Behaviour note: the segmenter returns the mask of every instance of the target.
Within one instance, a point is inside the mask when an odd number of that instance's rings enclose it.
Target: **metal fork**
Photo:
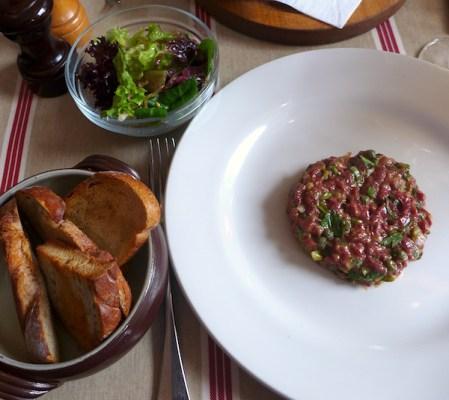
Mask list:
[[[184,369],[181,356],[175,320],[172,293],[172,286],[169,282],[175,282],[170,265],[170,270],[165,305],[165,326],[163,359],[158,391],[158,400],[164,400],[168,399],[177,400],[190,400]],[[163,210],[164,205],[166,180],[171,161],[176,148],[177,140],[176,133],[169,136],[150,138],[150,154],[149,175],[150,185],[161,205]],[[164,214],[162,211],[162,224],[164,227]],[[163,375],[169,371],[169,375]]]

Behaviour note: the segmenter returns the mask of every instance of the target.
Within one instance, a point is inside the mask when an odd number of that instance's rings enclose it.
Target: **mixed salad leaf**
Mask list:
[[[108,31],[106,35],[91,41],[85,51],[96,61],[83,64],[78,75],[81,84],[91,92],[95,98],[95,107],[99,108],[104,116],[123,120],[129,118],[163,118],[171,111],[181,107],[197,95],[213,71],[216,49],[216,42],[208,37],[199,43],[183,33],[163,31],[158,24],[149,24],[147,28],[141,30],[131,35],[127,29],[117,27]]]

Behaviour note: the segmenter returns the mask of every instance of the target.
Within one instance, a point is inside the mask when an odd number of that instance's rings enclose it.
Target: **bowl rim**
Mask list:
[[[152,4],[148,5],[143,5],[125,8],[107,14],[97,19],[81,32],[76,40],[70,48],[64,70],[64,74],[68,90],[71,96],[79,106],[81,105],[89,113],[116,125],[125,127],[129,127],[129,121],[138,122],[142,124],[166,121],[171,117],[175,116],[175,119],[179,119],[189,113],[189,109],[193,104],[204,96],[217,81],[219,68],[219,50],[217,37],[213,31],[202,21],[198,17],[187,11],[176,7],[157,4]],[[107,117],[103,118],[96,108],[89,105],[78,95],[75,86],[77,80],[69,71],[69,66],[71,59],[77,55],[76,48],[85,35],[96,25],[105,20],[127,12],[142,10],[161,10],[172,11],[187,17],[202,27],[207,33],[207,37],[212,38],[217,45],[214,57],[214,66],[206,83],[195,97],[179,108],[169,112],[165,118],[132,118],[121,121],[115,118]],[[80,65],[76,65],[77,70]],[[72,74],[76,76],[76,71]]]
[[[94,362],[92,359],[101,353],[105,353],[112,344],[126,336],[130,323],[140,315],[138,313],[141,306],[145,301],[151,291],[153,282],[155,278],[157,266],[157,262],[156,258],[160,258],[164,267],[167,263],[167,268],[163,268],[163,274],[161,281],[165,282],[168,265],[168,257],[166,245],[161,228],[159,227],[152,231],[148,239],[149,251],[149,258],[143,287],[128,316],[122,321],[117,329],[104,341],[93,349],[73,359],[61,362],[50,364],[41,364],[19,361],[0,353],[0,372],[3,366],[7,366],[11,368],[30,373],[43,373],[41,374],[56,372],[63,370],[70,370],[86,363],[87,369],[77,371],[81,373],[88,371],[96,365],[103,362],[113,355],[108,353]],[[0,207],[14,195],[17,191],[30,186],[44,179],[59,178],[69,176],[85,176],[86,178],[95,174],[95,171],[73,168],[65,168],[63,169],[54,169],[38,173],[27,178],[21,181],[2,194],[0,197]],[[154,240],[160,243],[158,247],[161,251],[160,255],[155,254],[155,249]],[[139,338],[143,336],[146,331],[146,329],[141,332]],[[132,345],[138,340],[133,341]],[[162,300],[157,298],[154,300]]]

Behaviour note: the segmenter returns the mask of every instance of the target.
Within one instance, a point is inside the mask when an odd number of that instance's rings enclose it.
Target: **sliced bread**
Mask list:
[[[99,251],[97,247],[76,225],[69,221],[64,220],[65,206],[63,199],[47,187],[43,187],[35,186],[19,191],[15,194],[20,211],[23,212],[32,226],[44,241],[51,240],[58,240],[86,252],[92,252]]]
[[[15,299],[18,317],[24,336],[26,347],[32,361],[38,363],[54,363],[58,361],[58,349],[52,321],[47,293],[44,281],[32,251],[30,243],[21,223],[15,199],[12,199],[0,209],[0,241],[3,248]]]
[[[157,199],[148,187],[140,181],[127,174],[116,172],[100,172],[88,178],[75,187],[71,193],[65,199],[66,207],[65,218],[73,222],[83,231],[101,248],[111,253],[117,260],[120,266],[127,262],[148,238],[150,230],[160,222],[160,209]]]
[[[131,296],[129,288],[121,273],[119,266],[112,258],[89,254],[60,242],[50,242],[37,247],[37,253],[40,264],[45,276],[50,297],[58,315],[67,329],[85,350],[90,350],[96,346],[116,329],[122,318],[128,314]]]
[[[44,241],[56,241],[61,242],[85,253],[91,257],[105,263],[115,263],[114,257],[106,251],[99,249],[97,245],[81,230],[72,222],[63,218],[65,210],[65,204],[62,198],[47,187],[30,187],[16,193],[16,198],[20,209],[25,215],[32,226],[38,233]],[[128,285],[120,269],[116,274],[119,287],[120,305],[124,315],[128,315],[131,305],[131,293]]]

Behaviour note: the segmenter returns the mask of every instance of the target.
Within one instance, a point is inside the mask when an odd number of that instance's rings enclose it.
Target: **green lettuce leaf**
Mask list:
[[[206,68],[206,74],[209,75],[213,69],[214,65],[214,59],[216,51],[216,45],[215,41],[209,38],[205,38],[207,39],[202,40],[198,48],[204,55],[207,61]]]
[[[147,38],[150,42],[163,41],[167,41],[173,39],[175,36],[171,33],[162,31],[159,25],[153,23],[148,26],[146,30],[147,32]]]
[[[146,100],[145,90],[142,88],[137,86],[128,70],[127,69],[126,58],[123,51],[120,48],[114,60],[114,64],[116,68],[119,85],[115,92],[112,107],[104,113],[105,115],[111,117],[115,117],[122,120],[134,116],[137,109],[141,108]]]
[[[113,42],[118,43],[121,47],[125,48],[127,46],[129,39],[129,32],[124,28],[114,27],[116,28],[113,28],[107,32],[106,37],[109,42]]]
[[[158,97],[158,101],[165,106],[170,110],[178,108],[186,103],[191,99],[195,97],[198,93],[198,89],[196,81],[194,78],[189,78],[191,79],[186,80],[178,85],[163,92],[162,91]]]

